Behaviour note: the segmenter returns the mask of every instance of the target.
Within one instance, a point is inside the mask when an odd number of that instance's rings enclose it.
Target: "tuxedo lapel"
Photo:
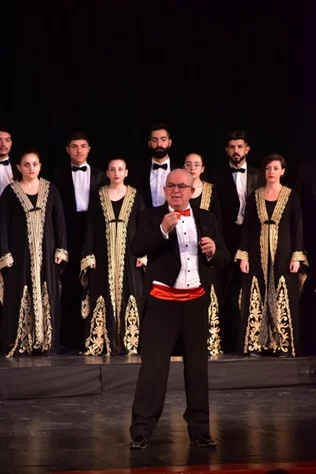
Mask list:
[[[248,167],[247,168],[247,197],[253,192],[256,187],[256,175],[254,175],[253,170]]]
[[[65,173],[65,192],[69,197],[70,207],[74,209],[75,213],[77,208],[76,206],[76,202],[74,185],[72,177],[72,173],[70,165],[66,170]]]

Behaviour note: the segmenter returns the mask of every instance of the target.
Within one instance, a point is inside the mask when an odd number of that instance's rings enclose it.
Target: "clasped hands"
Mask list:
[[[176,211],[165,214],[163,219],[161,225],[162,230],[167,234],[171,232],[175,228],[178,223],[178,215]],[[207,259],[213,257],[216,251],[216,246],[214,241],[209,237],[204,236],[200,239],[199,243],[202,253],[206,255]]]

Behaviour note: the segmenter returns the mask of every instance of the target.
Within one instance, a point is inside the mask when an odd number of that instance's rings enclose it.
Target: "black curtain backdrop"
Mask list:
[[[12,1],[2,8],[0,49],[1,53],[1,95],[0,124],[11,128],[14,143],[11,155],[16,155],[30,146],[39,150],[47,172],[67,158],[64,149],[66,137],[72,131],[83,130],[90,136],[92,147],[90,161],[103,170],[109,157],[124,156],[133,168],[150,157],[147,147],[147,128],[154,121],[165,121],[170,125],[173,137],[172,158],[180,163],[188,151],[198,151],[205,155],[208,171],[220,167],[225,158],[224,148],[227,133],[236,128],[247,129],[252,149],[249,160],[257,166],[266,154],[273,152],[284,154],[293,176],[300,160],[313,159],[316,97],[315,82],[315,39],[314,31],[316,3],[312,1],[237,2],[190,1],[144,2],[58,0],[38,3]]]

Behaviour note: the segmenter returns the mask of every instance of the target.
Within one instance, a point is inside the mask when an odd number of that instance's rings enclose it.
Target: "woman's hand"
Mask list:
[[[136,263],[136,268],[139,268],[143,266],[143,263],[141,259],[137,258]]]
[[[290,267],[290,272],[293,273],[297,273],[298,271],[300,266],[300,262],[298,261],[291,261],[290,265],[289,269]]]
[[[61,258],[57,257],[56,256],[55,261],[56,264],[60,264],[62,260]]]
[[[243,273],[249,273],[249,262],[247,260],[243,259],[240,262],[240,268]]]

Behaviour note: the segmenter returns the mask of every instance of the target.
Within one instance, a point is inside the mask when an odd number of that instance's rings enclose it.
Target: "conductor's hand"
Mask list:
[[[240,268],[243,273],[249,273],[249,263],[246,259],[242,259],[240,262]]]
[[[199,242],[202,253],[206,255],[207,258],[210,258],[214,256],[216,250],[216,246],[214,241],[209,237],[202,237]]]
[[[166,214],[163,219],[161,225],[162,229],[165,233],[169,233],[170,232],[174,229],[178,222],[178,217],[176,212],[171,212],[167,214]]]
[[[290,272],[293,273],[297,273],[300,267],[300,262],[296,261],[291,261],[290,264]]]

